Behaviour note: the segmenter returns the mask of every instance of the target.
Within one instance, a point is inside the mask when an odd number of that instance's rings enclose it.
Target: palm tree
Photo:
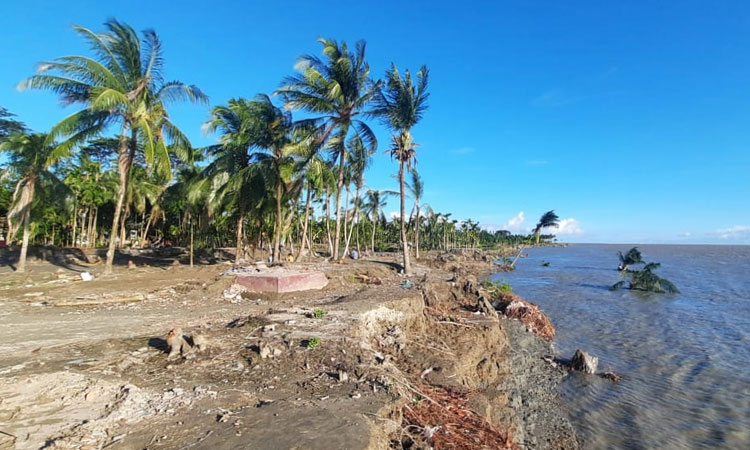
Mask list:
[[[386,81],[383,89],[378,91],[375,113],[381,116],[394,133],[389,151],[390,155],[399,162],[399,181],[401,202],[400,206],[401,238],[403,251],[404,273],[409,276],[411,269],[405,219],[405,211],[406,195],[404,175],[405,167],[410,169],[416,158],[416,150],[417,144],[412,140],[411,129],[418,123],[427,107],[427,100],[429,96],[427,92],[428,70],[426,66],[422,66],[416,74],[416,83],[407,69],[402,78],[396,66],[392,64],[390,70],[386,72]]]
[[[216,202],[227,201],[236,207],[237,213],[235,264],[239,263],[243,252],[243,222],[251,200],[257,196],[258,190],[252,188],[260,183],[257,168],[253,163],[254,155],[257,149],[255,137],[253,133],[257,122],[256,112],[252,102],[245,99],[231,99],[227,105],[214,107],[211,111],[211,118],[204,126],[204,132],[220,132],[219,144],[208,147],[206,150],[213,160],[206,168],[206,173],[215,180]],[[265,188],[261,187],[262,193],[265,194]]]
[[[374,152],[370,148],[366,147],[359,136],[353,136],[348,145],[352,155],[350,167],[352,174],[353,181],[355,185],[354,208],[352,215],[352,221],[348,236],[345,230],[345,244],[344,255],[348,254],[349,246],[358,214],[360,205],[360,192],[363,187],[365,182],[364,177],[364,173],[370,164],[371,158]]]
[[[535,241],[538,246],[541,234],[541,230],[545,228],[552,227],[556,228],[559,227],[559,218],[557,214],[552,210],[543,214],[532,232],[535,237]]]
[[[0,153],[5,152],[10,153],[10,166],[19,176],[9,213],[9,240],[13,239],[18,229],[11,220],[16,217],[23,221],[23,231],[22,246],[16,271],[21,273],[25,271],[26,258],[30,235],[30,221],[32,205],[37,185],[45,178],[51,181],[58,181],[50,168],[67,155],[67,147],[60,147],[49,143],[49,135],[41,133],[20,133],[12,136],[0,145]]]
[[[414,233],[415,247],[415,258],[419,260],[420,230],[420,225],[421,219],[420,215],[421,211],[420,206],[420,202],[424,189],[424,183],[416,169],[412,167],[410,170],[411,182],[406,184],[411,195],[414,199],[415,205],[414,204],[415,220],[415,229]]]
[[[367,109],[379,89],[379,82],[373,82],[370,78],[369,64],[365,60],[365,41],[358,41],[352,53],[345,42],[339,43],[332,39],[319,38],[325,59],[310,55],[300,57],[297,66],[301,72],[297,75],[288,77],[277,93],[283,96],[287,108],[306,111],[315,115],[318,123],[322,123],[324,130],[320,137],[321,142],[327,141],[332,134],[335,138],[328,144],[339,163],[336,196],[336,221],[332,255],[335,260],[339,259],[339,245],[341,233],[341,197],[344,181],[344,173],[347,157],[346,142],[351,130],[360,136],[365,145],[373,151],[377,146],[377,139],[368,125],[359,118],[368,113]]]
[[[49,89],[59,94],[64,104],[81,104],[84,108],[69,116],[53,127],[49,139],[67,135],[65,146],[70,147],[111,127],[119,127],[118,169],[120,180],[105,268],[105,274],[112,271],[117,233],[128,187],[130,171],[136,152],[143,151],[146,162],[169,174],[169,156],[168,139],[178,148],[185,150],[191,148],[188,139],[170,120],[165,108],[168,103],[179,100],[207,103],[208,98],[195,86],[176,81],[164,82],[162,44],[153,29],[144,31],[141,39],[132,27],[112,19],[104,23],[105,33],[97,33],[79,26],[73,27],[89,45],[94,57],[78,56],[65,56],[40,65],[37,74],[22,82],[18,88]]]
[[[641,254],[637,247],[633,247],[624,255],[618,250],[618,255],[620,262],[618,266],[618,271],[626,271],[629,266],[637,264],[645,264]]]
[[[368,190],[366,194],[367,201],[364,205],[364,210],[372,222],[371,247],[371,251],[375,253],[375,234],[378,221],[380,221],[383,214],[382,210],[387,204],[385,196],[390,194],[390,191]]]
[[[185,221],[189,223],[190,233],[189,255],[190,267],[194,266],[194,238],[195,218],[201,214],[201,208],[206,205],[209,196],[211,192],[211,178],[204,175],[199,168],[194,165],[190,165],[181,169],[177,176],[177,182],[168,187],[164,194],[173,198],[178,198],[183,201],[183,214]],[[149,225],[153,218],[153,214],[149,221]]]

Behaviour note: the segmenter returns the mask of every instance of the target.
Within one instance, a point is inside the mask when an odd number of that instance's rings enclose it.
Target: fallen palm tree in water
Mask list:
[[[652,272],[660,266],[660,263],[652,263],[645,264],[644,269],[638,270],[627,270],[623,272],[624,276],[629,279],[621,280],[613,285],[609,290],[616,290],[627,286],[628,289],[659,293],[679,293],[678,289],[673,283],[666,279],[660,277]]]
[[[632,265],[641,264],[645,264],[641,254],[637,247],[632,247],[627,253],[623,255],[623,253],[618,251],[618,256],[620,260],[620,264],[618,266],[618,271],[625,271]]]

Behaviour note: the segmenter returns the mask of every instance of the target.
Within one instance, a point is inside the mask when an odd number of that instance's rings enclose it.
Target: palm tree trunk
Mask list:
[[[346,187],[346,192],[344,206],[343,229],[343,239],[345,243],[347,240],[348,232],[347,234],[349,220],[348,215],[349,211],[348,204],[349,203],[350,187],[348,184]],[[346,256],[346,251],[344,251],[343,256]]]
[[[192,269],[194,262],[194,227],[192,217],[191,215],[190,220],[190,266]]]
[[[415,258],[418,260],[420,256],[419,255],[420,230],[420,210],[419,199],[416,199],[416,212],[415,235]]]
[[[96,242],[98,238],[98,233],[97,229],[98,221],[98,213],[99,209],[97,206],[95,209],[94,216],[94,220],[92,232],[92,240],[89,242],[93,242],[93,247],[96,247]]]
[[[355,203],[351,222],[351,226],[349,230],[348,236],[346,238],[346,243],[344,252],[345,256],[348,253],[350,243],[357,217],[359,203],[358,198],[359,200],[359,195],[360,189],[359,184],[357,184],[354,200]]]
[[[72,238],[72,247],[75,247],[76,243],[77,220],[78,209],[77,208],[77,203],[74,207],[73,221]]]
[[[154,215],[153,208],[150,214],[149,215],[149,219],[147,220],[140,239],[142,248],[146,240],[146,237],[150,228]]]
[[[294,261],[299,261],[304,251],[305,246],[307,237],[307,233],[309,220],[309,214],[311,199],[312,190],[311,189],[310,183],[308,180],[305,209],[304,220],[301,243],[298,253]],[[312,252],[311,248],[308,249],[308,254]]]
[[[349,126],[347,123],[346,125],[342,126],[342,137],[340,153],[339,173],[338,175],[336,199],[336,221],[333,253],[333,260],[335,261],[339,260],[339,247],[341,232],[341,202],[340,204],[342,190],[344,181],[344,172],[346,161],[346,156],[345,139],[348,132]]]
[[[377,216],[376,214],[376,219],[373,220],[372,230],[371,239],[371,249],[373,256],[375,252],[375,237],[377,220]]]
[[[273,262],[279,262],[280,258],[280,249],[281,227],[282,217],[281,219],[282,187],[282,181],[279,173],[279,177],[276,184],[275,194],[276,198],[276,220],[274,234],[274,245],[273,249],[272,258]]]
[[[30,213],[31,205],[29,204],[24,213],[23,224],[23,232],[22,245],[19,257],[19,260],[16,272],[21,273],[25,273],[25,268],[27,256],[28,247],[30,235]],[[33,195],[33,187],[32,189],[32,197]]]
[[[330,223],[330,202],[329,189],[326,185],[326,193],[325,191],[326,196],[325,215],[327,236],[328,240],[330,257],[332,258],[334,254],[333,252],[334,250],[333,244],[331,236]]]
[[[405,209],[406,197],[404,175],[404,161],[400,161],[399,168],[400,200],[401,237],[403,252],[404,274],[409,276],[411,273],[411,269],[408,244],[406,232]]]
[[[120,148],[118,160],[118,169],[120,181],[115,209],[107,254],[107,258],[104,273],[107,274],[112,273],[117,234],[120,223],[120,218],[127,190],[130,171],[135,150],[135,143],[130,147],[123,128],[123,133],[120,138]]]
[[[239,210],[239,217],[237,225],[236,242],[236,246],[235,265],[239,264],[240,259],[242,251],[243,225],[243,221],[245,210],[244,204],[241,199]]]
[[[129,216],[129,207],[126,206],[123,212],[123,213],[120,226],[120,247],[123,248],[125,247],[126,222]]]

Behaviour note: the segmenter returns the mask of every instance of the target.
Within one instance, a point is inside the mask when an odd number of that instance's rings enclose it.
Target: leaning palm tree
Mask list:
[[[9,152],[9,164],[13,170],[19,177],[12,199],[11,207],[9,213],[9,240],[13,239],[19,227],[13,223],[16,218],[22,220],[23,226],[22,246],[16,271],[21,273],[25,271],[26,258],[30,236],[30,223],[31,211],[36,188],[45,178],[53,182],[59,182],[49,169],[67,154],[67,147],[60,147],[49,143],[48,135],[41,133],[20,133],[12,136],[0,145],[0,153]]]
[[[406,230],[405,213],[406,193],[404,175],[405,168],[411,169],[412,165],[416,160],[416,150],[417,144],[412,140],[411,129],[418,123],[427,107],[427,100],[429,96],[427,92],[428,70],[426,66],[422,66],[416,74],[416,80],[413,80],[410,72],[406,70],[402,78],[396,66],[392,64],[390,70],[386,72],[386,79],[383,89],[378,91],[375,113],[381,116],[386,124],[394,133],[389,151],[391,157],[397,160],[399,164],[399,179],[401,203],[400,208],[401,232],[404,272],[407,275],[411,273],[411,268]]]
[[[63,104],[81,104],[83,108],[54,125],[49,138],[68,137],[62,146],[71,147],[112,127],[119,130],[118,168],[120,183],[111,231],[105,273],[111,272],[115,253],[116,238],[127,191],[131,167],[136,153],[142,151],[146,162],[169,174],[169,149],[167,140],[174,144],[172,148],[185,150],[191,148],[188,139],[170,120],[166,110],[166,104],[179,100],[207,103],[207,97],[195,86],[176,81],[164,81],[162,45],[154,30],[144,30],[141,39],[132,27],[113,19],[104,23],[106,31],[100,34],[79,26],[73,27],[88,44],[94,57],[66,56],[40,64],[37,74],[22,82],[18,88],[49,89],[60,95]]]
[[[620,262],[618,266],[618,271],[626,271],[631,265],[640,264],[645,264],[641,254],[637,247],[632,247],[627,253],[623,255],[622,252],[618,251],[618,255]]]
[[[323,47],[324,59],[311,55],[305,55],[300,58],[297,67],[301,73],[287,78],[281,88],[275,93],[282,95],[285,100],[287,108],[306,111],[314,115],[324,128],[320,138],[322,143],[332,136],[336,137],[328,144],[332,152],[339,162],[336,195],[336,212],[335,231],[332,256],[335,261],[339,258],[339,246],[341,234],[341,199],[347,155],[346,143],[351,130],[359,135],[367,147],[373,150],[377,147],[377,140],[373,131],[359,118],[368,113],[367,109],[378,91],[379,83],[371,81],[369,65],[365,59],[365,41],[358,41],[351,52],[345,42],[339,43],[332,39],[318,38]]]
[[[559,227],[559,218],[557,214],[552,210],[543,214],[532,232],[535,237],[535,241],[538,246],[539,243],[542,229],[550,227],[554,227],[555,228]]]

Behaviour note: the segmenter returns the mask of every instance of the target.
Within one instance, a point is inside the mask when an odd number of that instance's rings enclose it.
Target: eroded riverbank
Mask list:
[[[231,294],[232,277],[221,276],[227,265],[192,268],[179,266],[141,267],[87,283],[28,279],[4,286],[3,351],[0,384],[0,421],[4,442],[17,448],[235,448],[252,443],[253,448],[450,448],[576,448],[575,434],[556,401],[556,387],[563,374],[548,363],[549,343],[526,331],[526,327],[487,308],[486,295],[475,279],[491,271],[492,255],[432,255],[418,263],[409,288],[388,258],[335,265],[322,262],[292,266],[297,269],[323,270],[330,282],[323,290],[279,295]],[[168,361],[163,337],[172,326],[208,336],[208,350]],[[96,304],[97,298],[139,298],[133,302]],[[90,300],[83,306],[58,306],[80,297]]]

